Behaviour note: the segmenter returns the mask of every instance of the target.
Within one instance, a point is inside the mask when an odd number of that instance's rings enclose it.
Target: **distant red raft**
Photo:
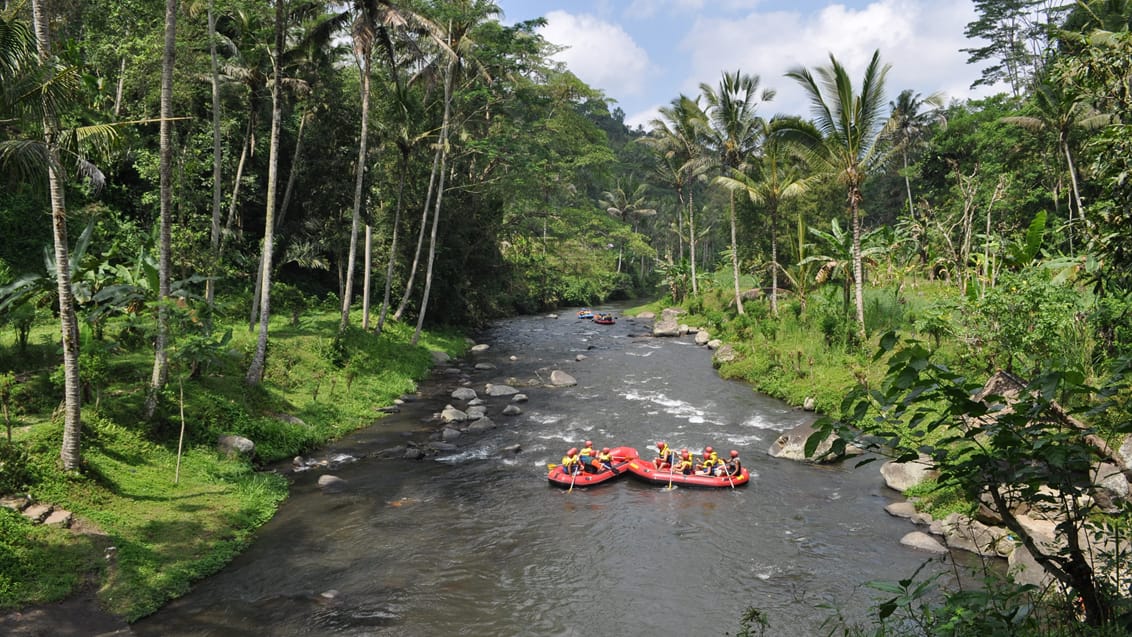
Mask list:
[[[630,473],[639,478],[656,484],[688,486],[710,488],[730,488],[745,485],[750,481],[750,475],[746,468],[741,469],[740,474],[733,476],[685,475],[681,473],[674,473],[666,469],[658,470],[651,461],[638,458],[628,462],[626,467]]]
[[[604,470],[595,473],[585,472],[573,476],[563,470],[561,465],[549,465],[548,480],[553,484],[565,488],[576,487],[585,487],[597,485],[618,477],[626,472],[626,466],[629,462],[638,460],[638,452],[635,448],[623,446],[611,448],[610,453],[613,460],[614,471]]]

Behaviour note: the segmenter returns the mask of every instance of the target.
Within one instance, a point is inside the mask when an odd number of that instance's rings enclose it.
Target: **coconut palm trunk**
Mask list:
[[[359,231],[366,165],[368,133],[368,121],[370,102],[370,76],[371,56],[367,45],[359,53],[360,60],[362,101],[361,110],[360,136],[357,157],[350,240],[346,268],[346,278],[343,296],[339,329],[343,330],[349,325],[349,314],[352,297],[358,235]]]
[[[453,84],[455,71],[455,60],[451,59],[446,66],[444,93],[444,108],[439,143],[437,151],[439,160],[439,174],[430,237],[429,253],[427,263],[424,289],[416,327],[410,343],[414,346],[418,343],[426,314],[433,276],[440,213],[445,181],[445,175]]]
[[[221,115],[220,85],[216,41],[214,2],[210,0],[207,11],[211,82],[213,140],[213,184],[212,215],[210,231],[210,251],[215,259],[219,254],[222,198],[222,160]],[[210,265],[210,275],[206,282],[205,299],[209,307],[213,306],[215,298],[215,282],[219,269],[218,259]]]
[[[81,391],[79,377],[77,322],[71,285],[69,264],[64,175],[59,159],[58,146],[58,120],[52,104],[45,99],[43,105],[44,140],[48,155],[48,175],[60,324],[63,355],[64,381],[64,427],[60,456],[64,469],[70,471],[79,469],[81,464]],[[32,0],[31,4],[38,52],[41,61],[47,62],[51,56],[45,5],[46,0]]]
[[[400,218],[402,209],[403,195],[406,178],[408,159],[408,151],[403,149],[399,174],[398,191],[392,227],[389,258],[387,264],[383,300],[376,330],[379,335],[383,330],[391,299],[392,282],[396,260]]]
[[[394,316],[394,320],[400,320],[408,304],[416,274],[419,268],[420,257],[423,247],[424,239],[428,226],[428,215],[431,203],[431,199],[440,168],[441,153],[439,146],[434,156],[434,160],[431,172],[425,204],[422,212],[417,244],[403,295]]]
[[[171,233],[173,198],[172,167],[173,144],[172,139],[172,105],[173,73],[175,61],[175,45],[177,0],[166,0],[165,13],[165,30],[160,107],[160,231],[158,265],[158,284],[157,331],[155,339],[155,355],[149,390],[145,404],[144,413],[147,420],[153,417],[159,401],[160,394],[168,379],[168,364],[167,347],[169,335],[168,320],[168,305],[171,289]]]
[[[737,312],[740,316],[745,314],[743,303],[742,293],[740,287],[740,281],[737,232],[737,225],[734,192],[730,193],[730,229],[731,257],[733,277],[734,296]]]
[[[245,377],[246,385],[257,385],[262,382],[266,363],[266,353],[268,340],[270,289],[275,213],[275,204],[278,176],[278,160],[282,111],[282,99],[280,83],[283,46],[284,6],[285,0],[276,0],[275,30],[273,55],[272,116],[270,138],[264,238],[262,244],[262,271],[261,278],[259,330],[254,355]]]

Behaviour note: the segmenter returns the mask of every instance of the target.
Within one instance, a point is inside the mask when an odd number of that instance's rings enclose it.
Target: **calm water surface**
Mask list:
[[[885,488],[876,467],[815,467],[772,458],[765,453],[778,434],[813,417],[756,393],[744,384],[720,380],[710,365],[710,352],[687,339],[648,339],[649,323],[625,319],[610,327],[576,319],[570,311],[559,318],[523,317],[503,321],[478,337],[491,348],[460,363],[460,374],[439,374],[422,388],[427,397],[324,451],[360,458],[329,471],[348,483],[340,493],[325,493],[316,486],[321,470],[293,474],[293,494],[245,554],[183,598],[131,627],[138,636],[321,635],[635,635],[736,634],[743,611],[752,605],[767,613],[771,635],[816,635],[833,605],[855,616],[875,595],[862,584],[873,579],[895,580],[909,575],[929,557],[897,543],[912,526],[882,512],[895,495]],[[733,490],[667,489],[627,479],[569,493],[546,483],[546,465],[586,438],[600,446],[633,445],[651,457],[653,442],[662,438],[675,447],[738,449],[752,473],[751,485]],[[501,416],[507,398],[488,398],[488,415],[501,426],[485,435],[462,442],[460,449],[421,461],[379,460],[373,454],[411,439],[424,440],[437,427],[424,421],[447,403],[464,406],[447,395],[463,382],[483,395],[485,383],[518,384],[529,397],[520,416]],[[557,389],[525,385],[547,380],[555,368],[575,376],[578,386]],[[494,369],[475,370],[473,363],[491,363]],[[520,454],[501,451],[520,444]]]

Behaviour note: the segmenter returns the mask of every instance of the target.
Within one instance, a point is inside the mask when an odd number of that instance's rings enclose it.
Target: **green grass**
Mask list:
[[[51,341],[58,326],[37,325],[28,353],[16,352],[12,333],[0,333],[0,372],[14,370],[21,380],[13,402],[16,440],[30,451],[32,479],[28,491],[36,501],[59,505],[77,514],[86,533],[32,525],[20,516],[0,509],[0,610],[63,599],[83,586],[94,586],[105,609],[130,621],[151,613],[200,579],[219,570],[248,545],[256,529],[269,520],[288,493],[283,477],[257,468],[311,450],[381,418],[376,408],[415,388],[431,367],[430,348],[458,355],[467,347],[461,333],[425,333],[419,345],[409,345],[414,326],[391,322],[381,337],[352,328],[336,339],[338,314],[331,312],[308,316],[298,327],[273,319],[264,384],[250,389],[242,381],[256,335],[237,324],[224,354],[199,377],[183,381],[187,441],[177,480],[177,441],[180,428],[180,370],[175,368],[154,421],[140,419],[153,354],[144,350],[114,352],[98,406],[83,404],[82,472],[62,473],[58,459],[63,426],[52,416],[62,394],[51,379],[55,366]],[[229,433],[247,436],[258,444],[254,461],[225,458],[215,451],[216,436]],[[103,557],[108,546],[116,547],[112,560]],[[278,417],[283,414],[299,418],[302,424]]]

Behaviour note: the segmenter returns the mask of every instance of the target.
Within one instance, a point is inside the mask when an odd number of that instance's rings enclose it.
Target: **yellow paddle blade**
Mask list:
[[[554,463],[548,463],[547,466],[547,470],[550,471],[554,470],[558,465]]]

